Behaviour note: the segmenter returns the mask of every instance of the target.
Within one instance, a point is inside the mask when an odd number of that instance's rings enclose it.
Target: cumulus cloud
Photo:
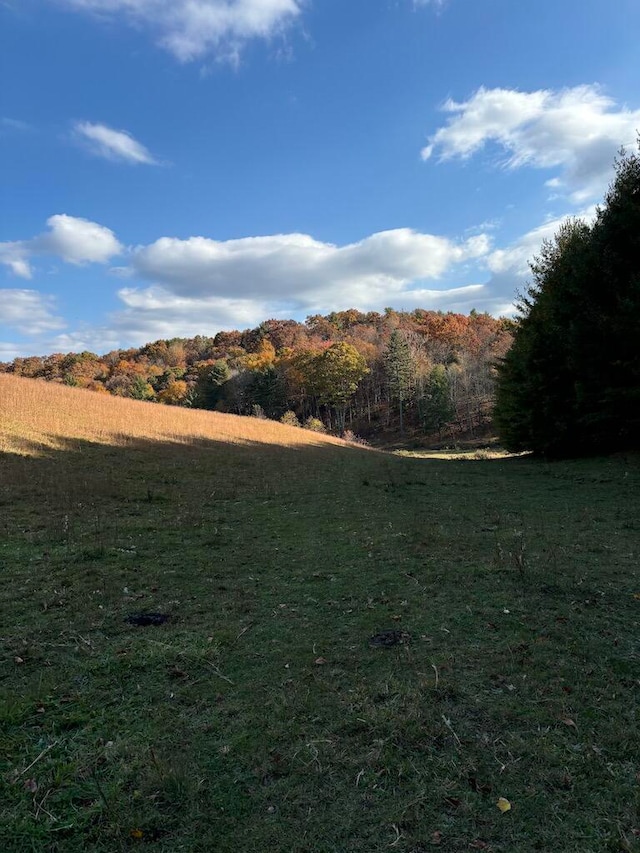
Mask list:
[[[63,328],[66,322],[60,317],[55,315],[55,300],[51,297],[34,290],[26,289],[0,289],[0,298],[2,305],[2,313],[0,319],[0,325],[17,331],[21,334],[30,335],[38,335],[44,332]]]
[[[146,287],[126,286],[117,293],[125,308],[111,316],[111,324],[126,340],[142,342],[155,338],[201,333],[212,334],[222,328],[253,326],[266,317],[288,317],[353,307],[370,311],[391,304],[399,308],[429,307],[468,310],[483,300],[483,285],[476,284],[455,288],[425,288],[424,282],[438,280],[456,266],[487,256],[491,243],[484,233],[459,242],[406,229],[397,229],[371,235],[360,242],[339,246],[323,242],[304,234],[286,234],[217,241],[199,236],[188,239],[162,238],[149,245],[136,248],[131,255],[130,274],[151,283]]]
[[[106,227],[85,219],[58,213],[47,220],[48,231],[30,241],[29,245],[31,250],[39,253],[56,255],[66,262],[76,265],[88,263],[107,263],[112,257],[122,253],[122,247],[112,231]]]
[[[48,230],[37,236],[28,240],[0,243],[0,263],[8,266],[15,275],[24,278],[31,278],[32,270],[29,259],[33,254],[54,255],[71,264],[78,265],[89,263],[107,263],[111,258],[120,254],[123,248],[111,230],[92,221],[63,214],[56,214],[47,220]]]
[[[141,164],[158,165],[158,161],[153,157],[146,147],[139,142],[128,132],[124,130],[115,130],[103,124],[95,124],[86,121],[74,123],[74,136],[85,145],[88,150],[95,155],[109,160],[134,164]]]
[[[490,143],[495,143],[504,153],[502,164],[511,169],[527,166],[542,169],[560,169],[559,173],[547,182],[549,186],[566,192],[574,203],[582,203],[601,194],[611,177],[613,159],[620,146],[633,144],[640,126],[640,109],[633,110],[618,104],[595,85],[583,85],[558,91],[544,90],[525,92],[515,90],[481,88],[466,101],[459,102],[449,99],[442,109],[451,116],[448,122],[431,136],[421,153],[424,161],[437,154],[441,160],[456,158],[467,159]]]
[[[106,261],[122,252],[127,265],[113,268],[126,283],[117,293],[123,307],[109,316],[105,327],[91,326],[49,338],[43,351],[83,348],[104,350],[119,345],[138,345],[155,338],[212,334],[224,328],[253,326],[267,317],[296,317],[355,307],[364,310],[381,310],[386,304],[410,310],[416,307],[466,311],[475,306],[491,311],[493,306],[481,283],[456,287],[437,284],[455,269],[468,279],[469,267],[487,258],[492,249],[490,238],[482,232],[457,240],[403,228],[375,233],[360,241],[340,246],[297,233],[250,237],[221,241],[199,236],[183,240],[166,236],[150,244],[124,250],[111,230],[96,223],[60,214],[48,219],[48,231],[32,239],[0,246],[0,260],[19,273],[33,253],[55,255],[72,264]]]
[[[183,297],[222,296],[230,294],[242,298],[283,300],[311,308],[320,302],[326,304],[333,298],[369,301],[383,295],[398,293],[414,282],[439,278],[454,265],[487,254],[490,244],[486,235],[478,235],[462,242],[406,229],[395,229],[374,234],[359,242],[340,246],[319,241],[306,234],[287,234],[245,238],[220,242],[202,236],[184,240],[164,238],[133,251],[132,266],[138,275]]]
[[[154,339],[214,333],[221,329],[254,326],[266,317],[297,317],[354,307],[362,311],[381,310],[387,304],[406,311],[418,307],[467,313],[472,307],[495,315],[514,314],[514,294],[529,278],[528,261],[539,252],[543,240],[552,237],[564,219],[549,219],[507,245],[494,246],[486,231],[496,223],[485,223],[485,232],[474,229],[461,240],[401,228],[377,233],[345,245],[336,245],[299,233],[249,237],[220,241],[205,237],[182,239],[163,237],[148,245],[124,250],[112,232],[99,224],[59,214],[48,219],[48,231],[32,240],[0,246],[0,259],[19,273],[33,252],[55,255],[70,263],[104,262],[121,252],[127,265],[118,267],[120,309],[105,318],[104,324],[67,330],[55,336],[46,333],[63,326],[50,301],[33,291],[10,291],[11,303],[6,299],[5,323],[34,337],[34,345],[43,352],[88,349],[101,352],[120,346],[140,345]],[[583,218],[594,218],[594,207],[580,211]]]
[[[169,51],[179,60],[185,62],[204,57],[208,54],[224,59],[236,58],[243,45],[254,38],[268,39],[284,31],[301,13],[304,0],[86,0],[85,0],[49,0],[54,3],[79,11],[88,12],[123,20],[150,31],[160,45]]]

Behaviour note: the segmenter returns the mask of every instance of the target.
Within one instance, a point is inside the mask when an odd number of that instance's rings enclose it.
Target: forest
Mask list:
[[[156,341],[139,348],[115,350],[101,356],[88,352],[27,357],[0,364],[0,371],[162,404],[193,407],[280,420],[316,430],[352,434],[371,441],[429,437],[448,441],[463,436],[483,436],[491,430],[497,366],[511,346],[514,321],[473,311],[468,315],[420,310],[401,312],[388,308],[382,313],[350,310],[308,317],[304,323],[293,320],[270,319],[250,330],[221,331],[213,337],[176,338]]]

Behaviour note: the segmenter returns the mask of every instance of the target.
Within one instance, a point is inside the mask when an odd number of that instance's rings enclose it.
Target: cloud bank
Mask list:
[[[557,175],[547,181],[548,186],[566,193],[574,203],[583,203],[602,194],[611,177],[613,160],[621,145],[633,145],[640,126],[640,110],[633,110],[618,104],[596,85],[584,85],[559,91],[543,90],[528,92],[497,88],[493,89],[479,88],[467,101],[459,102],[449,99],[442,108],[451,118],[431,136],[420,154],[425,161],[436,154],[441,161],[454,158],[467,159],[490,143],[495,143],[502,153],[501,165],[511,170],[525,166],[541,169],[559,170]]]
[[[458,242],[439,236],[424,234],[406,228],[376,233],[356,243],[339,246],[317,240],[306,234],[285,234],[220,241],[198,236],[186,240],[165,237],[131,252],[129,274],[151,283],[145,287],[124,287],[117,293],[126,307],[111,318],[125,336],[142,340],[179,334],[209,333],[224,328],[254,325],[267,317],[290,317],[355,307],[365,310],[381,309],[382,305],[448,307],[471,304],[483,290],[481,285],[440,289],[424,287],[425,281],[436,281],[453,268],[486,255],[491,245],[485,234]]]
[[[398,292],[414,281],[439,278],[454,265],[487,253],[490,243],[485,235],[475,236],[463,242],[406,229],[397,229],[374,234],[361,241],[343,246],[320,242],[305,234],[286,234],[245,238],[221,242],[201,236],[185,240],[162,238],[151,244],[134,250],[131,267],[140,278],[149,279],[181,296],[191,297],[232,293],[237,297],[288,300],[313,307],[316,303],[347,298],[368,301],[384,294]]]
[[[268,39],[282,33],[300,16],[304,0],[49,0],[57,5],[81,12],[86,12],[121,20],[150,32],[156,41],[181,62],[187,62],[211,55],[219,59],[236,60],[245,43],[257,39]]]
[[[153,339],[216,333],[219,329],[251,327],[268,317],[297,317],[354,307],[360,310],[380,310],[387,305],[406,310],[421,308],[467,313],[472,307],[497,315],[514,313],[514,291],[529,278],[528,262],[540,249],[543,240],[554,236],[563,219],[550,219],[504,247],[494,247],[486,232],[458,240],[404,228],[378,232],[353,243],[338,246],[298,233],[249,237],[220,241],[201,236],[182,239],[163,237],[149,244],[125,250],[112,231],[94,222],[61,214],[48,218],[48,230],[35,238],[0,245],[0,259],[19,274],[33,253],[53,255],[70,264],[104,263],[121,254],[126,265],[111,269],[128,282],[116,291],[122,307],[105,318],[103,325],[80,327],[52,337],[47,334],[64,326],[50,298],[31,290],[3,290],[4,324],[39,339],[41,352],[86,349],[103,351],[120,346],[140,345]],[[450,283],[453,273],[463,285],[455,287],[439,283],[446,277]],[[580,211],[583,218],[593,219],[595,207]]]

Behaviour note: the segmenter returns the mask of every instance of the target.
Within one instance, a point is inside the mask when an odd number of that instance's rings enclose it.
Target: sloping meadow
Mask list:
[[[524,458],[465,461],[403,458],[359,448],[280,424],[126,401],[0,375],[0,535],[2,652],[0,718],[2,729],[1,847],[8,851],[296,851],[302,853],[450,850],[565,851],[639,850],[640,820],[637,815],[638,697],[638,548],[640,471],[636,457],[551,464]]]

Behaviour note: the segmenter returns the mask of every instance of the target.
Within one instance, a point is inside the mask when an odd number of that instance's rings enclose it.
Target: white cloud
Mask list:
[[[29,289],[0,289],[0,301],[2,306],[0,316],[0,326],[15,330],[24,335],[38,335],[44,332],[59,329],[65,326],[64,320],[53,313],[55,309],[55,302],[54,298]]]
[[[8,267],[15,276],[26,279],[32,278],[32,270],[28,260],[28,250],[25,243],[17,241],[11,242],[0,243],[0,263]]]
[[[380,310],[387,304],[405,310],[421,308],[467,312],[473,307],[497,315],[514,313],[514,293],[529,277],[528,261],[539,252],[543,240],[555,235],[563,218],[549,219],[509,244],[495,248],[485,232],[459,240],[403,229],[380,232],[341,247],[303,234],[286,234],[219,241],[199,236],[184,240],[167,237],[126,252],[127,267],[117,267],[128,283],[117,291],[122,307],[110,315],[102,325],[80,327],[52,337],[46,333],[65,324],[54,314],[52,302],[34,291],[3,291],[4,323],[34,337],[29,351],[49,352],[89,349],[100,353],[119,346],[139,345],[158,338],[212,334],[221,329],[253,327],[266,317],[297,317],[353,307],[363,311]],[[60,215],[49,219],[49,232],[38,238],[9,246],[57,254],[69,262],[103,261],[122,248],[110,231],[94,223]],[[455,274],[460,286],[434,284],[445,277],[450,283]],[[580,211],[584,218],[593,219],[595,207]]]
[[[526,233],[506,248],[494,250],[486,258],[486,264],[489,270],[496,274],[507,273],[521,280],[529,276],[529,261],[539,254],[543,241],[552,239],[569,216],[562,216],[548,219],[542,224]],[[575,215],[588,222],[592,222],[596,214],[596,206],[589,206]]]
[[[106,263],[113,257],[121,253],[123,249],[111,230],[92,221],[63,214],[57,214],[47,219],[48,231],[30,241],[28,245],[31,250],[38,253],[56,255],[66,262],[77,265],[88,263]]]
[[[320,302],[330,304],[331,299],[370,301],[378,295],[399,293],[415,282],[440,278],[454,265],[487,254],[490,240],[484,235],[478,235],[462,242],[406,229],[397,229],[374,234],[359,242],[340,247],[319,241],[305,234],[287,234],[245,238],[221,242],[202,237],[186,239],[162,238],[133,252],[132,265],[137,274],[178,295],[190,298],[233,295],[237,298],[278,300],[311,308]]]
[[[126,286],[117,292],[125,308],[110,317],[110,327],[118,331],[123,341],[140,344],[155,338],[214,333],[223,328],[254,326],[267,317],[290,317],[355,307],[364,310],[380,310],[385,304],[408,309],[420,307],[466,310],[485,302],[484,287],[477,284],[454,288],[425,288],[421,283],[441,278],[453,268],[486,256],[491,243],[484,233],[460,242],[404,229],[376,233],[359,242],[342,246],[322,242],[302,233],[243,238],[221,242],[199,236],[188,239],[162,238],[147,246],[138,247],[131,254],[130,274],[152,282],[148,287]]]
[[[190,61],[210,54],[218,58],[234,60],[246,41],[258,38],[267,39],[284,31],[300,14],[305,0],[49,0],[59,5],[64,5],[73,9],[121,19],[151,31],[158,43],[181,61]]]
[[[168,289],[156,286],[140,289],[123,289],[118,294],[126,307],[110,316],[110,333],[116,332],[121,345],[140,345],[152,340],[177,336],[190,337],[198,334],[213,335],[221,329],[254,327],[266,318],[299,318],[312,313],[323,313],[355,307],[361,310],[382,310],[383,306],[390,304],[399,309],[411,310],[417,307],[467,312],[474,307],[492,312],[498,302],[485,292],[483,284],[472,284],[464,287],[440,290],[424,289],[407,289],[394,295],[387,293],[371,293],[363,302],[359,294],[345,293],[339,298],[332,296],[301,308],[300,304],[275,300],[241,299],[230,297],[178,297]]]
[[[268,317],[296,317],[355,307],[364,310],[380,310],[386,305],[409,309],[421,307],[467,311],[474,306],[492,310],[481,283],[457,287],[427,287],[426,282],[436,282],[455,269],[468,277],[468,266],[488,257],[492,243],[485,233],[474,234],[460,241],[407,229],[398,229],[375,233],[360,241],[342,246],[321,242],[306,234],[285,234],[220,241],[198,236],[183,240],[167,237],[125,252],[128,265],[115,267],[118,277],[129,282],[117,292],[123,308],[109,316],[106,327],[88,326],[45,340],[41,337],[33,344],[42,351],[84,348],[100,351],[120,345],[139,345],[155,338],[214,333],[224,328],[253,326]],[[47,232],[30,240],[0,246],[0,260],[20,273],[19,262],[27,265],[30,254],[54,254],[69,263],[103,262],[125,251],[111,231],[93,222],[60,214],[49,218]]]
[[[63,214],[56,214],[47,220],[48,230],[31,239],[19,241],[0,243],[0,263],[10,268],[15,275],[24,278],[31,278],[32,274],[29,258],[34,254],[54,255],[71,264],[80,265],[87,263],[107,263],[111,258],[120,254],[123,248],[111,230],[92,221]]]
[[[510,315],[516,313],[516,304],[517,295],[523,293],[532,278],[529,262],[539,255],[543,241],[552,239],[562,225],[570,217],[566,215],[547,219],[540,225],[527,232],[505,247],[493,250],[481,262],[492,275],[485,285],[485,293],[494,305],[494,310],[488,309],[490,313]],[[596,206],[592,205],[572,215],[591,223],[596,218]],[[501,304],[501,308],[495,307]]]
[[[3,361],[9,362],[22,355],[25,355],[19,346],[12,342],[0,341],[0,362]]]
[[[153,157],[146,147],[139,142],[129,133],[123,130],[115,130],[103,124],[94,124],[86,121],[74,123],[74,135],[95,155],[113,161],[125,162],[131,164],[143,164],[158,165],[158,161]]]
[[[118,294],[125,306],[124,310],[114,313],[111,318],[112,326],[123,339],[143,343],[154,339],[178,336],[188,337],[197,334],[213,335],[221,329],[253,327],[266,318],[281,314],[288,317],[289,313],[278,312],[273,303],[255,299],[239,299],[232,297],[198,297],[194,298],[180,297],[161,287],[154,286],[144,289],[123,289]]]
[[[531,92],[503,89],[480,89],[464,102],[447,101],[442,109],[452,116],[446,125],[438,129],[421,152],[424,161],[437,153],[441,161],[457,157],[465,160],[491,142],[496,143],[504,153],[503,165],[511,169],[527,166],[543,169],[560,169],[560,173],[547,182],[547,186],[564,189],[575,203],[581,203],[602,194],[612,175],[613,158],[621,145],[632,145],[640,128],[640,109],[632,110],[607,97],[597,85],[584,85],[559,91],[541,90]]]

